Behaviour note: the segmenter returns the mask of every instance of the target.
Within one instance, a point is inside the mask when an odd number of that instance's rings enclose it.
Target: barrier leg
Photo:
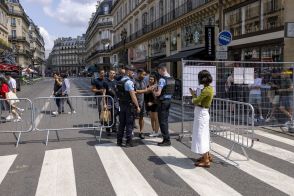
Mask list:
[[[242,145],[241,148],[244,155],[247,159],[248,162],[249,158],[249,157],[244,147]]]
[[[45,143],[46,147],[48,143],[49,135],[50,131],[48,129],[47,131],[47,135]]]
[[[14,132],[13,134],[16,140],[16,148],[17,148],[20,142],[21,133],[20,131],[17,137]]]
[[[96,132],[97,132],[96,128],[94,128],[93,133],[94,136],[97,141]]]
[[[100,130],[99,142],[99,144],[101,140],[103,127],[101,125]]]
[[[233,151],[235,144],[234,142],[233,144],[229,152],[229,153],[226,158],[228,160],[230,156]]]
[[[59,131],[55,130],[56,136],[59,142],[60,142],[60,138],[59,137],[58,132]]]

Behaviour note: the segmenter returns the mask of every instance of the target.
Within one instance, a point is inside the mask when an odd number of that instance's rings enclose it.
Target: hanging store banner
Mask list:
[[[207,55],[207,60],[215,60],[215,27],[213,26],[206,26],[205,29],[205,47]]]

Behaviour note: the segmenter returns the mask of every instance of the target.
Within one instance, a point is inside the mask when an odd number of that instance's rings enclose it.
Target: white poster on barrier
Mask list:
[[[198,75],[202,70],[206,70],[209,71],[212,76],[213,80],[212,85],[214,89],[214,94],[216,94],[216,66],[206,66],[202,64],[201,65],[201,66],[194,65],[188,66],[183,65],[183,88],[182,90],[183,96],[191,96],[189,89],[190,88],[191,88],[195,91],[198,89],[203,89],[203,85],[199,85],[198,79]]]

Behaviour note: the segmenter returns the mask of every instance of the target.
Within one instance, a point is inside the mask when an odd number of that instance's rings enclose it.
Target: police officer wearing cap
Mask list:
[[[132,138],[133,126],[135,118],[135,112],[140,113],[141,109],[140,108],[137,100],[135,91],[134,82],[132,81],[134,72],[134,67],[132,66],[127,66],[125,67],[126,71],[126,74],[117,84],[118,95],[120,107],[119,118],[120,123],[119,124],[119,130],[117,134],[117,144],[118,146],[122,146],[123,137],[124,135],[124,131],[126,131],[126,147],[132,147],[133,145]]]
[[[160,78],[158,83],[157,88],[153,88],[153,92],[156,97],[157,97],[159,101],[158,106],[158,118],[161,132],[163,137],[163,141],[157,144],[160,146],[169,146],[171,145],[169,132],[168,121],[169,111],[171,104],[172,95],[174,94],[175,85],[175,81],[173,77],[171,77],[167,71],[167,66],[163,63],[157,67]]]

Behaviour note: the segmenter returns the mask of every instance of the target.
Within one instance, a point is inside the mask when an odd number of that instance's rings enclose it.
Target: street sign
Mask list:
[[[227,31],[223,31],[219,33],[218,37],[219,45],[226,46],[230,44],[232,40],[232,36],[231,32]]]
[[[228,50],[228,46],[220,45],[221,46],[217,46],[217,51],[223,52],[227,52]]]
[[[228,58],[228,52],[218,51],[216,53],[216,59],[221,60],[227,60]]]

